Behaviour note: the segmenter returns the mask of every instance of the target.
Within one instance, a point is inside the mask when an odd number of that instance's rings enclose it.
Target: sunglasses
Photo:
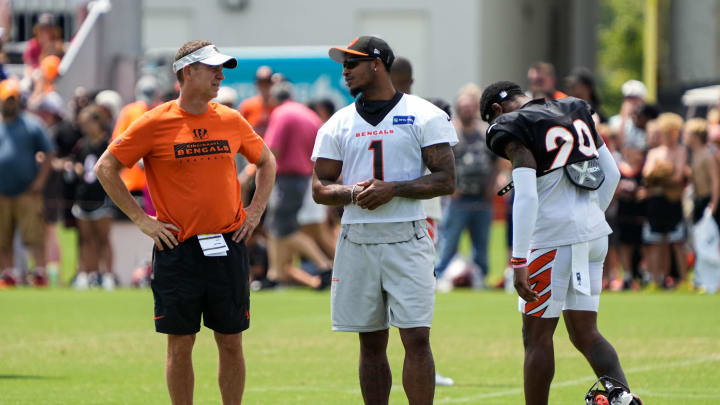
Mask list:
[[[348,69],[353,69],[358,66],[359,63],[363,61],[371,61],[375,59],[374,57],[360,57],[358,58],[350,58],[346,59],[343,63],[343,68]]]

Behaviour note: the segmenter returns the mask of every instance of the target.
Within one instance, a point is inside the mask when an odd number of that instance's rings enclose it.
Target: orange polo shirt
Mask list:
[[[234,154],[241,153],[250,163],[257,163],[263,148],[263,141],[237,111],[213,102],[209,102],[207,111],[202,114],[191,114],[181,109],[174,99],[157,107],[141,116],[118,138],[110,145],[109,150],[123,165],[130,167],[143,157],[151,197],[157,211],[158,221],[175,224],[181,231],[177,236],[181,242],[197,234],[231,232],[240,227],[246,217],[241,198],[241,187],[237,178]]]

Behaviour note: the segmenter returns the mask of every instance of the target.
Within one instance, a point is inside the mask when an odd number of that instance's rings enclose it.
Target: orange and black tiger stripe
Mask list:
[[[550,289],[552,268],[551,262],[555,259],[557,252],[557,248],[543,254],[533,260],[528,266],[529,274],[529,283],[532,290],[539,294],[538,301],[526,303],[524,309],[526,315],[537,317],[542,317],[549,304],[549,300],[552,294]]]

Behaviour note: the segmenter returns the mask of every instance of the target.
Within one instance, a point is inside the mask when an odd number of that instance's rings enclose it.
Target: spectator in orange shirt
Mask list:
[[[159,92],[157,80],[151,76],[143,76],[138,81],[136,85],[135,94],[136,101],[123,107],[118,115],[112,135],[113,140],[129,128],[131,124],[146,112],[157,105],[159,100]],[[155,215],[155,211],[148,193],[146,192],[147,188],[146,179],[142,163],[142,159],[130,169],[124,169],[121,173],[121,177],[128,190],[134,195],[144,195],[144,201],[143,208],[147,214]]]
[[[566,94],[556,89],[556,79],[554,66],[552,64],[545,62],[535,62],[530,67],[528,73],[529,89],[532,98],[544,98],[548,100],[558,99],[567,97]]]
[[[270,89],[272,85],[272,80],[273,72],[271,68],[267,66],[262,66],[257,69],[255,81],[258,92],[258,94],[243,101],[240,105],[239,110],[242,115],[260,136],[264,136],[266,130],[268,125],[270,113],[272,112],[272,107],[270,104]]]
[[[33,28],[33,37],[28,42],[22,56],[23,62],[26,65],[24,73],[25,77],[30,78],[33,71],[39,67],[42,59],[49,55],[55,55],[60,57],[64,54],[63,43],[60,28],[55,24],[55,20],[52,14],[48,13],[43,13],[38,18],[37,22]]]
[[[194,385],[192,359],[192,349],[202,322],[213,331],[219,353],[218,379],[223,404],[241,404],[245,378],[245,365],[242,347],[242,333],[250,323],[248,253],[245,244],[259,222],[268,200],[275,177],[275,161],[269,149],[237,111],[213,102],[224,76],[222,67],[235,68],[238,60],[222,54],[209,41],[189,41],[177,51],[173,67],[181,87],[178,99],[169,101],[144,114],[113,142],[99,160],[95,170],[105,190],[115,203],[154,243],[151,286],[155,300],[155,326],[157,332],[167,334],[166,380],[172,404],[192,403]],[[133,166],[140,158],[144,159],[149,188],[157,211],[157,219],[144,213],[123,183],[119,175],[121,168]],[[239,152],[257,167],[255,195],[247,208],[243,207],[234,157]]]
[[[40,63],[38,68],[32,72],[32,92],[27,99],[27,105],[39,105],[47,94],[54,93],[55,87],[55,81],[58,76],[58,70],[61,59],[57,56],[51,55],[49,56],[45,56]]]

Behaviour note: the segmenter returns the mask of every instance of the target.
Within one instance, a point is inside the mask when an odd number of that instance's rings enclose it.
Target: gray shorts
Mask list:
[[[428,233],[426,220],[408,222],[343,225],[338,240],[333,270],[331,293],[331,309],[332,327],[334,331],[369,332],[388,329],[390,324],[399,328],[430,327],[433,319],[435,281],[433,265],[435,256],[435,249]]]
[[[281,238],[291,235],[299,230],[298,218],[298,213],[302,206],[304,197],[310,181],[310,177],[302,176],[278,176],[267,206],[267,213],[268,227],[273,236]]]

